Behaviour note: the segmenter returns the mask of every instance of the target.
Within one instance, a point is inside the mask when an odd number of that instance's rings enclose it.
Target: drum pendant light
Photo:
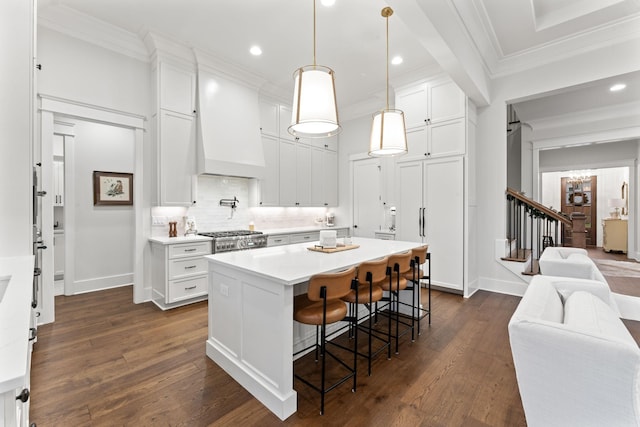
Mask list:
[[[369,155],[379,157],[401,155],[407,153],[407,147],[406,132],[404,114],[401,110],[389,109],[389,33],[388,18],[393,14],[393,10],[389,6],[382,9],[381,14],[386,20],[386,109],[374,113],[373,118],[370,142]]]
[[[295,83],[291,124],[288,128],[288,132],[297,137],[313,138],[328,137],[338,134],[341,130],[338,118],[334,76],[334,71],[330,68],[316,64],[316,0],[312,3],[314,8],[313,19],[313,65],[304,66],[296,70],[293,75]]]

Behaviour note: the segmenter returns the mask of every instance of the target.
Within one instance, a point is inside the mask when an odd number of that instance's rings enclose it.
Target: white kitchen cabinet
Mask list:
[[[463,292],[464,252],[464,174],[462,157],[452,157],[443,159],[397,163],[397,190],[398,198],[396,222],[396,240],[422,242],[428,244],[435,263],[432,274],[432,282],[439,286]]]
[[[395,232],[389,231],[377,231],[373,234],[376,239],[387,240],[395,240]]]
[[[311,206],[311,166],[312,160],[311,147],[306,145],[281,139],[279,147],[280,175],[279,173],[280,185],[280,206],[291,206],[302,207]]]
[[[212,253],[211,241],[197,241],[189,242],[183,239],[177,241],[178,243],[151,242],[151,254],[152,300],[159,307],[164,310],[188,304],[206,299],[208,292],[208,264],[204,256]]]
[[[264,207],[269,206],[280,206],[280,181],[279,177],[280,171],[279,145],[280,145],[278,138],[263,135],[262,139],[265,162],[265,172],[262,178],[258,179],[258,199],[256,205]]]
[[[195,117],[181,114],[161,109],[159,118],[158,153],[158,195],[158,205],[165,206],[190,206],[195,203],[196,145],[196,134]]]
[[[262,135],[269,135],[278,138],[280,125],[279,120],[279,114],[280,104],[266,100],[260,100],[259,104],[260,112],[260,123]]]
[[[282,235],[278,234],[279,235],[269,235],[267,239],[267,246],[269,247],[274,246],[278,246],[290,244],[290,236],[285,234],[286,235]]]
[[[55,160],[53,163],[53,177],[54,199],[53,206],[64,206],[64,161]]]
[[[295,142],[286,141],[281,139],[279,145],[279,162],[280,166],[279,177],[280,206],[295,206],[297,201],[296,194],[296,177],[297,173],[296,160],[296,147]]]
[[[317,144],[311,148],[311,206],[338,206],[337,152],[329,149],[323,144],[319,145]]]
[[[408,153],[398,161],[404,161],[466,154],[466,97],[453,81],[446,79],[432,82],[422,83],[397,90],[396,96],[396,108],[404,111],[407,130]]]
[[[196,112],[196,95],[196,76],[195,71],[164,62],[160,62],[158,79],[159,85],[159,108],[177,113],[188,115],[194,115]]]

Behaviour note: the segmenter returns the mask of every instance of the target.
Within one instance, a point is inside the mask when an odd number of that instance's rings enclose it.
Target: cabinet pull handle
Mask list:
[[[198,250],[195,248],[187,248],[189,249],[184,249],[184,252],[192,252]]]
[[[196,268],[196,265],[189,265],[191,266],[186,266],[184,267],[186,271],[186,269],[191,269]]]
[[[191,290],[196,288],[196,285],[189,287],[185,287],[185,290]]]
[[[32,341],[36,339],[37,337],[37,329],[33,327],[31,327],[30,330],[30,336],[29,341]]]
[[[29,389],[26,388],[21,391],[21,392],[16,398],[16,400],[20,400],[21,402],[25,403],[28,401],[30,394]]]

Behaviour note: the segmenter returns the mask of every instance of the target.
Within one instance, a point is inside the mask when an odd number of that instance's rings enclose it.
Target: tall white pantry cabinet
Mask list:
[[[475,143],[468,137],[475,134],[474,127],[475,109],[462,91],[448,77],[414,84],[396,90],[396,107],[405,112],[409,150],[408,154],[397,158],[395,167],[396,233],[396,239],[428,243],[433,263],[431,273],[432,284],[462,294],[466,294],[466,274],[468,251],[465,242],[465,233],[468,229],[468,197],[467,180],[469,165],[473,160],[470,155],[469,145]]]

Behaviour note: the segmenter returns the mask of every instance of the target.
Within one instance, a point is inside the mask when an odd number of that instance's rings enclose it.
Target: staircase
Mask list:
[[[549,246],[561,246],[560,223],[574,230],[581,228],[567,215],[549,208],[508,187],[506,193],[507,207],[506,205],[507,223],[506,238],[504,250],[504,256],[500,257],[505,267],[517,274],[531,276],[539,273],[538,261],[543,250]],[[497,253],[501,250],[496,248]],[[579,221],[585,219],[575,219]]]

